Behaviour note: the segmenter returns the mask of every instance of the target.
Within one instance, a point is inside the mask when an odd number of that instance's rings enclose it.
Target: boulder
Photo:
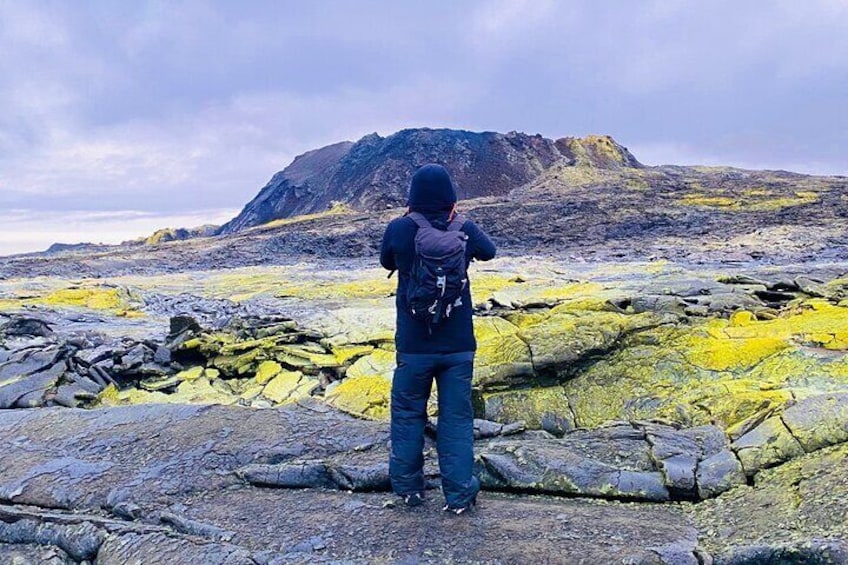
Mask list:
[[[67,370],[67,365],[65,361],[57,361],[53,364],[30,373],[23,372],[28,368],[41,366],[44,361],[54,361],[56,357],[56,351],[44,351],[46,352],[35,353],[22,363],[9,366],[0,366],[0,408],[10,408],[14,406],[28,408],[44,405],[44,394],[50,389],[54,387]]]
[[[732,446],[742,463],[747,475],[752,476],[762,470],[829,446],[845,443],[848,439],[848,392],[815,396],[800,400],[779,414],[770,417],[733,442]]]
[[[494,441],[480,451],[477,459],[481,480],[486,488],[543,492],[572,495],[660,501],[672,499],[698,499],[704,496],[716,496],[737,484],[744,484],[745,478],[738,461],[734,464],[726,460],[728,456],[735,460],[722,431],[712,426],[681,430],[654,423],[619,423],[593,430],[577,430],[558,439],[534,438]],[[698,473],[705,461],[710,461],[702,473]],[[704,487],[699,489],[698,478],[704,479]]]
[[[848,393],[835,393],[803,399],[785,410],[782,416],[782,421],[804,450],[808,453],[829,446],[848,441]]]
[[[478,470],[483,487],[497,489],[513,489],[546,493],[661,501],[669,500],[670,495],[661,475],[646,461],[641,465],[623,467],[579,451],[567,443],[551,443],[558,440],[525,440],[513,442],[498,441],[478,455]],[[616,447],[627,449],[632,448],[644,450],[644,446],[632,446],[619,442]],[[628,452],[627,459],[639,459],[633,454]]]
[[[12,316],[11,319],[0,324],[0,335],[11,336],[45,337],[47,338],[52,337],[54,333],[49,324],[42,319],[22,316]]]
[[[64,551],[57,547],[32,544],[10,544],[0,543],[0,562],[18,565],[70,565],[77,562],[71,560],[69,556]]]
[[[534,374],[529,346],[518,336],[519,328],[503,318],[493,316],[475,318],[474,329],[478,347],[475,362],[473,382],[475,386],[486,389],[519,385],[533,380]]]
[[[553,372],[568,371],[576,361],[588,355],[601,353],[611,348],[621,336],[627,319],[627,315],[609,312],[586,312],[582,313],[554,308],[547,319],[540,323],[523,328],[518,333],[518,337],[529,345],[535,372]]]
[[[766,420],[754,429],[733,442],[732,447],[737,454],[747,475],[751,476],[763,469],[774,466],[799,456],[804,455],[805,451],[786,426],[780,416],[774,416]]]
[[[699,462],[697,466],[696,479],[698,497],[703,500],[713,498],[735,486],[746,484],[746,477],[741,463],[734,453],[728,449],[723,450]]]
[[[283,404],[296,401],[300,399],[307,398],[310,394],[318,385],[317,380],[305,376],[301,373],[296,371],[281,371],[267,383],[262,391],[263,396],[275,404]]]
[[[113,357],[115,353],[115,346],[108,344],[104,344],[93,348],[80,350],[74,354],[74,359],[86,366],[94,365]]]
[[[560,436],[575,429],[576,425],[565,390],[560,386],[553,386],[495,392],[483,395],[483,414],[486,419],[505,424],[523,422],[528,429],[538,429],[546,431],[556,436]]]

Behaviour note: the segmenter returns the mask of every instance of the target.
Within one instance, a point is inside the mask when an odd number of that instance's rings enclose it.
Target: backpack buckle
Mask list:
[[[441,293],[442,297],[445,293],[446,289],[446,276],[438,276],[436,282],[436,287],[441,290]]]

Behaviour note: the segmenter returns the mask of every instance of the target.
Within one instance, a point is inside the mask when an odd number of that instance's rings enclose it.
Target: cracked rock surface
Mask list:
[[[440,512],[438,490],[429,490],[429,501],[421,510],[400,508],[386,491],[387,425],[353,418],[314,401],[263,411],[243,407],[146,405],[92,410],[62,408],[0,411],[0,448],[17,456],[0,460],[0,553],[43,556],[57,563],[157,562],[278,563],[333,562],[367,563],[381,560],[524,562],[552,555],[639,563],[701,563],[705,555],[720,557],[730,563],[755,550],[792,552],[782,538],[790,533],[798,545],[813,539],[804,537],[811,530],[816,540],[842,539],[846,484],[843,471],[847,454],[844,443],[819,450],[756,475],[754,487],[742,482],[739,460],[731,459],[727,435],[709,426],[682,430],[650,422],[616,424],[595,430],[579,430],[558,438],[543,433],[507,430],[508,434],[477,440],[478,461],[484,466],[485,487],[500,490],[481,494],[480,508],[467,519],[454,520]],[[659,503],[667,498],[695,498],[710,488],[702,481],[717,457],[731,473],[726,486],[715,487],[708,502]],[[784,509],[798,521],[786,524],[773,512],[773,504],[789,505]],[[438,485],[438,474],[430,452],[426,471],[433,487]],[[836,555],[834,545],[809,548],[806,555]],[[813,520],[815,529],[787,529],[801,520]],[[502,426],[478,424],[481,430],[504,433]],[[527,492],[556,493],[560,496],[527,497]],[[572,498],[583,493],[597,498]]]

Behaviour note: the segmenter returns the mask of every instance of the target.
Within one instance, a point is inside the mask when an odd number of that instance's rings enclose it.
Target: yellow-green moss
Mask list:
[[[193,381],[185,381],[179,384],[174,393],[168,394],[156,391],[148,391],[132,388],[119,390],[113,385],[108,385],[98,396],[97,404],[104,406],[110,406],[163,403],[186,404],[222,404],[227,405],[236,403],[238,399],[236,396],[217,390],[207,378],[200,378]]]
[[[336,362],[340,365],[343,365],[350,361],[371,353],[375,348],[369,345],[343,345],[331,347],[332,353],[335,357]]]
[[[370,299],[390,297],[395,291],[396,281],[382,276],[375,278],[369,278],[346,282],[312,280],[308,285],[286,282],[280,285],[276,293],[277,297],[288,297],[317,300],[340,299]]]
[[[388,420],[390,416],[390,406],[391,382],[383,376],[371,374],[346,378],[326,394],[326,399],[328,403],[343,411],[359,416],[377,420]]]
[[[565,390],[560,386],[553,386],[491,393],[484,395],[485,418],[504,423],[511,423],[523,421],[529,429],[546,429],[553,432],[561,433],[573,428],[574,423]]]
[[[719,190],[709,193],[696,192],[685,194],[677,203],[686,206],[700,206],[731,210],[760,211],[777,211],[789,207],[809,204],[818,201],[819,197],[818,193],[809,191],[798,191],[789,196],[783,196],[760,189],[754,189],[743,191],[740,195],[732,197],[722,195],[723,190]]]
[[[268,360],[270,361],[265,361],[259,364],[254,379],[257,384],[264,385],[276,376],[282,371],[282,367],[278,362]]]
[[[730,207],[739,205],[737,201],[734,198],[722,196],[714,196],[692,193],[683,195],[680,203],[684,205],[715,207]]]
[[[782,407],[791,399],[827,392],[848,390],[848,358],[845,341],[848,324],[848,310],[821,299],[803,301],[771,320],[758,320],[750,312],[738,311],[729,320],[712,319],[691,327],[679,326],[654,328],[630,338],[625,347],[597,362],[565,385],[580,425],[592,427],[610,420],[660,417],[688,425],[714,422],[729,427],[763,410]]]
[[[474,382],[476,386],[485,387],[507,384],[512,381],[518,381],[531,377],[533,373],[533,369],[529,346],[518,337],[519,328],[501,317],[477,317],[474,322],[474,329],[477,342],[477,353],[474,370]]]
[[[295,401],[299,399],[307,397],[313,385],[311,381],[304,377],[302,373],[294,371],[281,371],[269,381],[262,391],[262,395],[266,398],[277,404],[282,404]]]
[[[361,357],[352,365],[348,369],[346,373],[347,379],[363,376],[372,376],[379,375],[390,381],[396,364],[396,355],[394,352],[378,349],[366,356]]]
[[[263,231],[289,225],[308,222],[318,219],[349,214],[353,213],[353,209],[341,202],[333,202],[327,211],[310,214],[306,214],[292,217],[273,220],[264,224],[254,227],[249,231]]]
[[[115,287],[95,286],[81,286],[55,290],[43,296],[23,301],[23,304],[31,304],[57,307],[80,308],[103,311],[109,311],[119,316],[134,317],[143,315],[134,309],[128,293],[125,289]]]

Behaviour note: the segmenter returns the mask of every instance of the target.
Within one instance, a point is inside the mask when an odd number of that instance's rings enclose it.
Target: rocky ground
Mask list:
[[[219,562],[223,563],[356,562],[812,563],[846,562],[845,461],[848,432],[848,263],[821,260],[775,265],[762,262],[698,264],[660,260],[624,263],[570,262],[524,257],[473,266],[476,329],[480,346],[475,373],[477,468],[485,489],[478,512],[462,521],[442,516],[436,489],[418,512],[392,506],[386,472],[388,395],[392,367],[393,283],[367,264],[325,262],[153,275],[114,275],[91,279],[40,277],[0,281],[0,407],[0,440],[14,456],[0,459],[0,554],[23,563]],[[426,466],[434,489],[439,479],[431,443]]]
[[[147,405],[86,411],[58,408],[0,413],[0,446],[20,454],[0,467],[0,552],[21,562],[176,563],[438,562],[483,563],[565,562],[572,563],[772,563],[843,562],[848,556],[844,536],[845,496],[834,496],[833,489],[844,488],[845,448],[827,450],[815,458],[805,457],[760,477],[754,486],[738,487],[712,504],[629,502],[485,492],[476,513],[459,519],[441,514],[435,490],[424,507],[412,510],[397,506],[385,490],[386,425],[347,417],[321,404],[307,402],[274,410],[254,410],[239,407]],[[337,489],[325,484],[309,484],[315,478],[299,460],[340,462],[332,469],[341,477],[370,477],[373,482]],[[295,467],[302,467],[296,481],[256,481],[256,467]],[[519,433],[507,441],[511,444],[557,441]],[[503,439],[478,440],[481,454],[497,450]],[[619,434],[606,433],[604,444],[617,449],[628,441]]]
[[[222,236],[196,237],[170,229],[128,245],[72,247],[0,260],[0,449],[0,563],[618,563],[645,564],[848,563],[848,534],[844,519],[848,489],[848,185],[845,178],[720,168],[643,166],[608,137],[551,141],[531,136],[421,130],[334,146],[307,155],[276,176]],[[502,250],[495,262],[471,265],[478,349],[474,377],[476,471],[484,487],[478,511],[455,520],[441,514],[433,441],[438,427],[437,402],[432,401],[426,461],[431,488],[428,504],[414,511],[399,507],[387,489],[389,391],[393,367],[394,282],[377,268],[374,255],[386,221],[399,214],[400,180],[420,158],[451,150],[466,192],[482,166],[497,182],[465,195],[461,208],[490,232]],[[320,182],[329,191],[295,200]],[[312,213],[290,219],[278,215],[293,210]],[[510,167],[489,170],[505,154]],[[339,204],[349,185],[362,188]]]

